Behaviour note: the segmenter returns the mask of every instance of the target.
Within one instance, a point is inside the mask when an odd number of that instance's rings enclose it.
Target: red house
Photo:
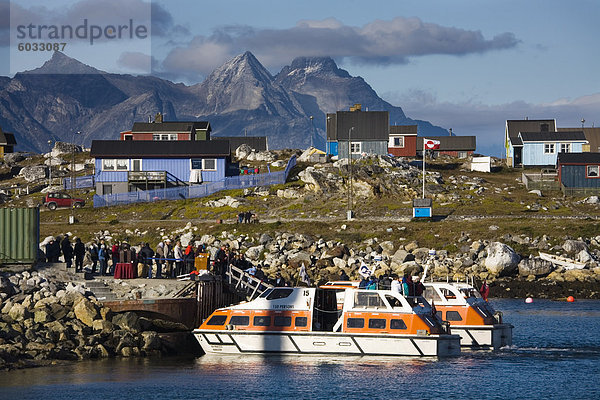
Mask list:
[[[169,141],[193,141],[210,140],[211,127],[208,121],[197,121],[187,122],[183,121],[163,122],[160,112],[156,117],[154,122],[145,123],[143,122],[135,122],[131,131],[125,131],[120,133],[120,140],[126,140]]]
[[[411,125],[401,126],[395,125],[397,126],[390,126],[388,149],[388,153],[395,156],[406,157],[415,157],[416,153],[417,125]]]

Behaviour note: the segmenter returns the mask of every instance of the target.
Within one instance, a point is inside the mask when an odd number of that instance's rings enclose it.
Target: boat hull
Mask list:
[[[512,333],[513,325],[509,324],[495,324],[493,325],[477,325],[469,326],[451,325],[451,333],[460,335],[461,339],[460,343],[462,347],[466,347],[488,349],[496,350],[503,347],[512,345]]]
[[[205,352],[216,354],[242,354],[246,353],[263,354],[267,353],[286,354],[324,354],[347,355],[378,355],[401,356],[433,356],[442,357],[460,355],[460,335],[442,335],[420,336],[416,335],[366,334],[356,334],[325,332],[268,332],[199,330],[195,329],[194,335]]]

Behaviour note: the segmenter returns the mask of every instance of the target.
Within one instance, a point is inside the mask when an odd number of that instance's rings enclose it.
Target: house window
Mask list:
[[[598,178],[600,175],[600,166],[598,165],[587,165],[587,175],[585,175],[589,178]]]
[[[215,159],[192,159],[191,162],[191,169],[202,170],[212,171],[216,171],[217,169],[217,160]]]
[[[124,135],[124,140],[133,140],[133,135]]]
[[[361,152],[361,142],[351,142],[350,148],[351,154],[360,154]]]
[[[555,144],[553,143],[545,143],[544,146],[544,154],[551,154],[555,153]]]
[[[207,170],[216,171],[217,168],[216,163],[216,159],[203,159],[203,170]]]
[[[112,171],[116,170],[116,160],[112,159],[103,159],[102,162],[102,170],[107,171]]]
[[[561,143],[560,153],[570,153],[571,151],[571,144],[569,143]]]
[[[156,141],[176,141],[177,139],[177,134],[153,134],[153,140]]]
[[[404,147],[404,137],[402,136],[400,137],[394,137],[393,140],[393,147]]]
[[[117,159],[116,162],[116,170],[123,171],[127,171],[128,169],[128,160],[126,159]]]

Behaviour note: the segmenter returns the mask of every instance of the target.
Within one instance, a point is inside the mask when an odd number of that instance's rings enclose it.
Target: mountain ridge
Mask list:
[[[114,139],[120,131],[128,130],[134,122],[145,121],[158,112],[163,113],[166,121],[189,120],[210,120],[214,136],[267,136],[271,148],[303,148],[312,143],[324,149],[325,139],[325,113],[344,110],[356,103],[362,103],[363,109],[389,111],[391,121],[401,124],[419,124],[419,135],[444,135],[448,132],[425,121],[412,120],[405,115],[401,107],[394,106],[380,98],[363,78],[352,76],[329,57],[298,57],[273,76],[250,51],[240,54],[217,68],[200,83],[189,86],[152,76],[134,76],[101,71],[56,51],[40,68],[16,74],[13,78],[0,77],[0,126],[5,130],[16,134],[19,150],[47,151],[49,141],[73,141],[73,132],[83,132],[75,138],[79,144],[89,145],[93,139]]]

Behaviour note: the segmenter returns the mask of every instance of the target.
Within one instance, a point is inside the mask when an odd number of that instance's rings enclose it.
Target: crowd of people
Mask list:
[[[137,246],[132,246],[126,241],[114,241],[112,244],[103,239],[85,244],[79,238],[75,238],[73,244],[68,234],[63,237],[51,237],[45,246],[45,257],[47,262],[58,262],[61,255],[68,268],[75,267],[75,272],[83,272],[85,265],[89,267],[88,272],[93,275],[114,276],[117,264],[128,263],[133,265],[134,274],[136,278],[161,279],[175,278],[191,273],[196,270],[196,258],[205,259],[205,266],[213,275],[220,276],[225,280],[228,266],[232,265],[244,271],[262,281],[277,286],[288,286],[279,272],[274,279],[270,279],[263,271],[260,265],[254,265],[245,258],[244,254],[231,249],[228,245],[223,244],[216,253],[212,261],[205,244],[196,245],[193,240],[186,246],[182,246],[181,241],[177,238],[173,240],[165,238],[153,249],[149,243],[142,243]]]
[[[133,246],[126,241],[116,241],[111,244],[103,239],[85,244],[78,237],[73,244],[68,234],[63,237],[51,238],[45,246],[45,257],[47,262],[58,262],[61,255],[68,268],[72,268],[74,261],[75,272],[83,272],[84,265],[89,266],[89,273],[105,276],[114,275],[117,264],[122,263],[131,263],[138,278],[172,278],[191,273],[195,268],[195,258],[201,254],[206,254],[206,248],[203,244],[197,246],[192,243],[184,247],[178,239],[172,241],[168,238],[163,240],[153,249],[149,243],[142,243],[137,246]]]
[[[390,276],[385,276],[380,279],[377,279],[374,274],[363,278],[359,284],[359,288],[364,289],[389,289],[405,296],[422,296],[425,288],[422,282],[420,282],[419,277],[415,277],[414,282],[412,276],[407,273],[402,276],[394,274]],[[343,276],[340,279],[345,280]]]

